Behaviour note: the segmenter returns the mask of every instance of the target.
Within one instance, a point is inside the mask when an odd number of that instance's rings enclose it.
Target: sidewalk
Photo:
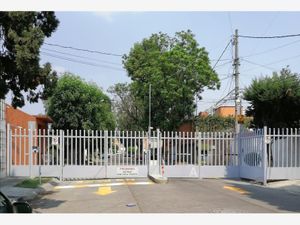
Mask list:
[[[300,195],[300,180],[286,180],[282,181],[276,181],[268,183],[268,185],[267,186],[274,189],[282,189],[287,191],[291,193],[296,195]]]
[[[15,187],[15,185],[21,182],[26,179],[28,178],[26,177],[7,177],[3,178],[0,178],[0,191],[6,195],[8,197],[13,200],[19,201],[23,200],[25,201],[29,201],[33,199],[38,195],[48,191],[51,191],[58,183],[59,182],[55,179],[51,179],[53,180],[48,183],[46,183],[37,188],[29,188]]]

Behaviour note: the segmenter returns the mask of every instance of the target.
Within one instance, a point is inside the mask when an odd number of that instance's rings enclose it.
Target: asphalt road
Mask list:
[[[291,191],[286,188],[277,188],[265,187],[247,182],[217,179],[205,179],[201,180],[185,179],[170,179],[167,184],[155,184],[146,179],[125,180],[123,179],[113,179],[109,180],[81,181],[71,181],[61,183],[55,190],[44,195],[30,202],[33,208],[36,213],[266,213],[289,212],[300,212],[300,191]]]

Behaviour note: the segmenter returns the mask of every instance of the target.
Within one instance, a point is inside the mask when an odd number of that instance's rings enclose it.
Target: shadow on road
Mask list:
[[[277,207],[277,209],[292,212],[300,212],[300,193],[299,186],[295,185],[291,185],[279,188],[274,188],[255,185],[249,185],[245,184],[235,183],[228,182],[228,183],[233,185],[233,186],[246,190],[248,193],[244,195],[250,198],[254,199],[268,203],[270,205]],[[292,191],[295,190],[297,191]]]
[[[65,201],[60,200],[56,200],[47,198],[40,198],[42,199],[35,200],[34,203],[31,204],[34,209],[46,209],[55,208],[59,206],[61,204],[65,202]]]

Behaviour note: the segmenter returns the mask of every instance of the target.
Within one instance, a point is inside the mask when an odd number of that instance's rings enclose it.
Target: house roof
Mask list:
[[[45,115],[34,115],[35,118],[41,121],[49,123],[53,123],[53,121],[49,116]]]

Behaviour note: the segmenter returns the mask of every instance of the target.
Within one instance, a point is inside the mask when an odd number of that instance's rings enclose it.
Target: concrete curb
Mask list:
[[[162,184],[166,184],[168,182],[168,178],[167,177],[163,177],[158,175],[150,175],[148,176],[150,179],[151,180],[155,183]]]

